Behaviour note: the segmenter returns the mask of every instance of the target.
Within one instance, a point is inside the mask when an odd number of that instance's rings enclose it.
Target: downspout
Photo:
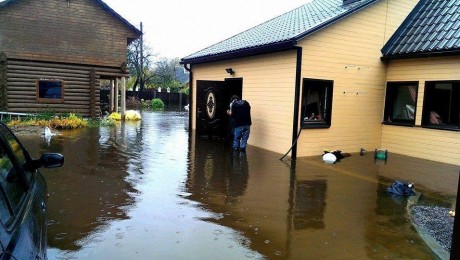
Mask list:
[[[295,160],[297,156],[297,144],[299,125],[299,116],[300,96],[301,80],[302,58],[302,47],[294,47],[297,51],[296,71],[295,88],[295,92],[294,111],[293,120],[292,141],[292,145],[291,160]]]
[[[189,72],[189,134],[193,133],[192,132],[192,116],[193,98],[193,78],[192,65],[190,64],[184,64],[184,68]],[[189,65],[189,67],[186,66]]]

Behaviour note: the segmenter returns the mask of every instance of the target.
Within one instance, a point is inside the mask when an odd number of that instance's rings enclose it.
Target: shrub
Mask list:
[[[37,118],[43,120],[50,120],[55,117],[56,117],[56,113],[55,112],[51,110],[48,110],[44,112],[37,115]]]
[[[66,118],[57,118],[51,119],[49,125],[51,128],[60,129],[73,129],[85,127],[87,126],[87,122],[82,118],[76,117],[70,117]]]
[[[30,118],[32,119],[20,120],[14,119],[8,122],[7,125],[11,127],[16,126],[21,126],[25,125],[34,126],[47,126],[49,125],[49,121],[48,120],[38,119]]]
[[[134,110],[128,110],[126,111],[125,120],[130,121],[137,121],[141,120],[141,116],[139,112]]]
[[[150,108],[152,104],[152,101],[151,100],[147,100],[141,99],[141,107],[144,108]]]
[[[13,120],[8,122],[8,126],[40,126],[45,127],[43,126],[48,126],[55,129],[72,129],[86,127],[88,122],[80,116],[73,113],[69,113],[71,114],[60,116],[54,116],[49,119],[44,119],[43,117],[31,118],[24,120]],[[48,116],[45,117],[48,118]]]
[[[117,113],[118,112],[115,112],[111,113],[108,117],[108,118],[116,121],[120,121],[121,119],[121,114]]]
[[[152,109],[157,111],[162,110],[160,111],[164,110],[164,104],[162,100],[158,98],[154,98],[156,99],[152,99],[151,103],[152,105]]]

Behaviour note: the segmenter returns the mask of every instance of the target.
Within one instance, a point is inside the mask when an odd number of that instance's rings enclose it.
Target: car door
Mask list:
[[[4,189],[3,191],[2,186],[0,183],[0,259],[4,259],[5,249],[4,244],[8,241],[10,240],[8,235],[7,237],[7,231],[3,225],[9,217],[10,213],[9,209],[6,203],[6,199],[4,196]]]
[[[14,167],[13,161],[4,144],[3,141],[0,145],[0,191],[2,194],[2,210],[0,218],[4,232],[0,235],[0,239],[4,247],[5,245],[3,258],[9,259],[7,258],[16,245],[15,241],[13,240],[15,232],[20,225],[18,216],[21,214],[26,195],[26,185],[23,178]]]
[[[0,124],[0,191],[3,195],[5,204],[7,209],[1,217],[2,225],[6,232],[2,232],[1,239],[4,249],[4,256],[0,259],[8,259],[11,257],[18,259],[46,259],[46,186],[42,176],[36,172],[28,172],[25,168],[30,157],[21,144],[9,129]]]

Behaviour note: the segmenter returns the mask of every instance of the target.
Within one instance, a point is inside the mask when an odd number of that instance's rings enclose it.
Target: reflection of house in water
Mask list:
[[[286,165],[275,158],[276,154],[262,150],[255,153],[249,152],[247,156],[237,153],[235,154],[224,146],[208,140],[196,140],[192,138],[190,152],[189,173],[186,188],[189,193],[188,199],[199,202],[202,207],[222,217],[206,220],[231,228],[241,233],[250,242],[241,241],[242,244],[249,244],[251,248],[265,255],[287,254],[286,246],[287,228],[288,224],[287,220],[290,180],[289,169]]]
[[[410,258],[425,258],[432,254],[412,227],[405,214],[405,204],[399,204],[385,193],[385,188],[395,179],[410,180],[427,194],[431,187],[433,194],[446,190],[452,190],[450,182],[455,184],[458,177],[456,169],[448,165],[392,154],[386,164],[375,164],[372,156],[351,156],[334,165],[329,165],[322,162],[320,158],[301,158],[292,167],[279,160],[279,154],[252,147],[245,156],[246,162],[232,156],[232,152],[220,144],[207,140],[196,140],[192,139],[190,151],[189,172],[186,188],[189,193],[188,199],[199,202],[200,206],[214,213],[216,217],[206,220],[234,229],[245,238],[244,244],[269,258],[308,259],[381,259],[388,255],[393,259]],[[239,180],[235,169],[246,169],[239,164],[247,162],[247,175]],[[430,187],[428,183],[441,175],[443,179]],[[416,175],[424,175],[424,180],[417,179]],[[410,167],[401,167],[402,163]]]

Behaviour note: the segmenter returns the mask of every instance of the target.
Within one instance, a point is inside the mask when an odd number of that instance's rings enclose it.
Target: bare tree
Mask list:
[[[142,79],[145,83],[151,75],[149,77],[148,73],[151,67],[151,59],[155,56],[152,52],[149,46],[140,38],[130,44],[127,51],[128,65],[130,70],[131,76],[136,79],[132,87],[133,91],[136,91],[139,85],[139,92],[142,92],[144,89],[144,84],[140,84]]]
[[[155,66],[153,74],[152,83],[157,86],[160,86],[165,88],[169,87],[172,88],[177,89],[180,85],[176,77],[176,70],[180,68],[179,58],[168,59],[169,58],[162,58],[155,62]]]

